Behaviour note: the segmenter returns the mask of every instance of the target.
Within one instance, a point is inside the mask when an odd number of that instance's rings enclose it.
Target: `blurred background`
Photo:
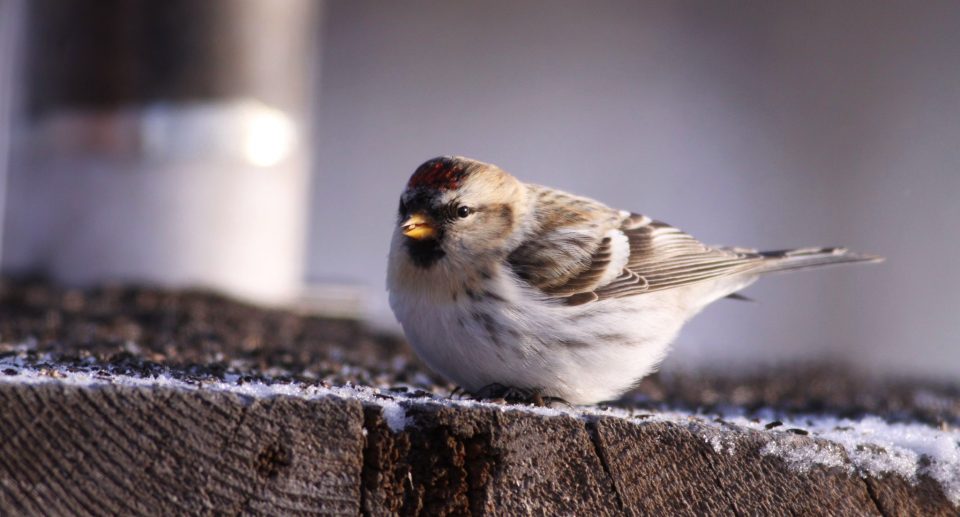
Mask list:
[[[675,224],[708,243],[766,248],[838,244],[887,257],[887,263],[768,278],[745,292],[758,303],[718,302],[685,327],[663,369],[750,368],[825,360],[873,374],[955,380],[960,373],[960,79],[960,3],[953,1],[744,2],[526,1],[451,2],[187,0],[0,0],[0,193],[3,197],[2,270],[7,275],[41,274],[71,286],[120,281],[211,287],[260,303],[305,305],[326,313],[358,317],[399,332],[385,300],[385,262],[398,194],[416,165],[438,154],[461,154],[497,164],[523,179],[566,189]]]

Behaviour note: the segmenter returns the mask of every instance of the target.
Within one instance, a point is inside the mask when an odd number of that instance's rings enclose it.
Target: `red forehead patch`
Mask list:
[[[437,190],[454,190],[459,188],[467,174],[465,165],[457,160],[446,157],[439,157],[430,160],[418,167],[408,182],[408,188],[425,188]]]

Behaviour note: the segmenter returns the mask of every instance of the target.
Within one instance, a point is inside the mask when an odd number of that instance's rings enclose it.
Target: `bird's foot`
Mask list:
[[[457,399],[463,398],[464,395],[467,394],[466,390],[459,386],[455,386],[450,392],[450,397],[453,398],[459,398]]]
[[[540,389],[534,388],[523,388],[507,386],[498,383],[494,383],[485,386],[473,393],[474,397],[478,400],[484,400],[494,402],[502,402],[518,404],[527,404],[539,407],[553,407],[557,405],[571,405],[560,397],[544,396]]]

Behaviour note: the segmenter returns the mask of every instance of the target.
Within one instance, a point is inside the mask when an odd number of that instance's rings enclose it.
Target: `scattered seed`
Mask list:
[[[783,425],[783,421],[775,420],[765,425],[765,429],[769,430]]]

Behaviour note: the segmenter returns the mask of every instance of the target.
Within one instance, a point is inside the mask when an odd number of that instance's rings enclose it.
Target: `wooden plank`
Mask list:
[[[486,406],[452,406],[419,399],[401,400],[405,426],[392,430],[377,403],[336,397],[313,399],[285,395],[251,398],[224,391],[148,386],[76,386],[56,381],[39,384],[2,382],[0,390],[0,515],[200,514],[289,515],[464,515],[779,514],[892,515],[896,514],[957,515],[937,483],[925,477],[915,484],[896,476],[863,479],[846,468],[814,466],[799,471],[779,457],[761,452],[775,435],[809,446],[837,447],[820,439],[740,428],[733,432],[697,420],[647,422],[614,417],[553,416]],[[719,449],[710,436],[721,438]]]
[[[5,384],[0,387],[0,431],[6,438],[0,445],[0,514],[142,515],[147,514],[314,514],[351,515],[359,513],[359,486],[363,442],[361,406],[358,402],[332,398],[312,400],[289,397],[250,399],[223,392],[110,386],[95,388],[45,384]]]
[[[833,448],[844,458],[841,446],[774,427],[767,431],[674,416],[647,419],[544,414],[513,408],[440,403],[427,393],[362,391],[368,400],[332,397],[315,400],[296,396],[248,397],[210,387],[224,382],[227,364],[248,365],[251,378],[279,369],[313,385],[404,384],[423,371],[398,340],[376,336],[355,322],[331,321],[240,304],[209,293],[117,287],[67,292],[45,284],[7,284],[0,292],[0,358],[7,365],[0,369],[0,515],[200,514],[451,515],[797,514],[870,515],[958,515],[938,482],[923,476],[914,482],[895,475],[862,478],[847,468],[797,467],[763,450],[772,441]],[[714,404],[780,409],[789,414],[875,415],[892,420],[907,419],[949,431],[958,421],[957,389],[926,384],[870,385],[827,371],[798,370],[751,380],[691,376],[645,381],[646,404],[658,407],[709,407]],[[130,386],[130,377],[152,377],[159,374],[192,387]],[[68,384],[69,372],[84,372],[105,384],[85,387]],[[44,371],[44,385],[18,382],[22,370]],[[377,401],[403,408],[391,415],[392,430]]]

